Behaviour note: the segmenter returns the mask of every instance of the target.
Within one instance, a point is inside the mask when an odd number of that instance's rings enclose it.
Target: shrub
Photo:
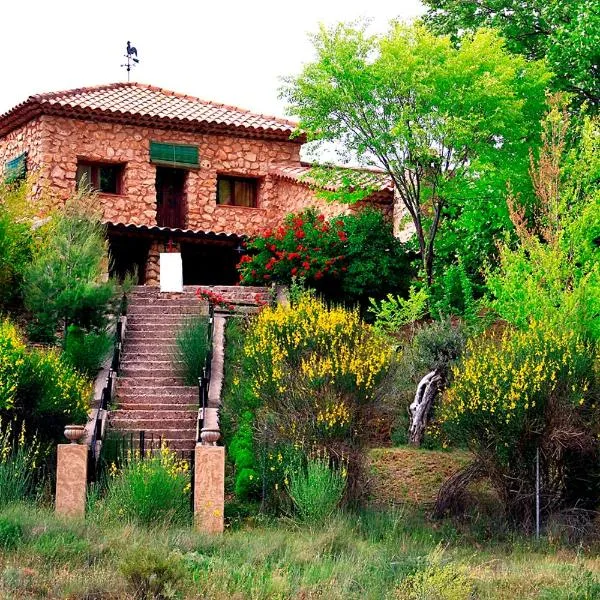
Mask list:
[[[6,319],[0,322],[0,408],[3,410],[11,410],[14,406],[16,397],[26,358],[26,348],[15,326]]]
[[[26,307],[33,313],[30,334],[43,341],[53,341],[57,327],[74,324],[89,330],[103,329],[106,325],[106,320],[115,291],[114,283],[101,281],[107,264],[107,245],[104,227],[89,208],[90,200],[82,194],[68,201],[62,212],[54,214],[52,218],[44,227],[30,263],[24,273],[24,298]]]
[[[392,227],[378,210],[365,209],[355,214],[335,218],[329,221],[312,208],[300,213],[288,215],[281,226],[253,239],[248,245],[249,254],[243,257],[238,266],[243,284],[263,284],[267,282],[290,284],[294,277],[302,278],[309,286],[331,298],[365,302],[368,296],[380,296],[387,292],[406,293],[409,276],[409,259],[403,246],[392,234]]]
[[[486,334],[468,342],[466,355],[453,369],[453,383],[445,393],[438,415],[440,424],[450,440],[467,445],[480,459],[510,514],[521,521],[530,522],[533,495],[535,455],[538,448],[541,456],[542,504],[547,512],[572,500],[584,508],[595,504],[598,445],[595,413],[597,386],[595,369],[596,349],[571,330],[557,329],[548,324],[533,321],[528,329],[521,331],[508,328],[500,334]]]
[[[113,346],[113,339],[106,331],[92,332],[87,333],[81,328],[72,324],[68,329],[65,341],[63,355],[66,361],[81,373],[89,377],[94,378],[103,364]]]
[[[242,389],[237,399],[247,410],[238,422],[238,429],[232,441],[232,453],[236,460],[243,459],[246,470],[236,472],[236,479],[246,478],[245,483],[236,484],[238,490],[261,490],[278,498],[284,488],[285,464],[268,463],[267,457],[273,455],[293,459],[304,448],[315,444],[333,456],[344,452],[348,458],[349,485],[350,495],[354,496],[360,471],[360,454],[358,450],[377,387],[388,364],[390,350],[386,340],[361,320],[357,310],[347,310],[341,307],[328,307],[324,302],[306,293],[294,306],[265,307],[248,328],[243,350],[242,371],[233,383],[233,390]],[[247,484],[256,472],[261,473],[261,485],[258,489]],[[254,456],[253,464],[247,464],[251,452]]]
[[[293,502],[298,516],[301,521],[309,523],[321,523],[331,516],[339,505],[343,497],[346,481],[346,467],[336,468],[331,466],[329,458],[322,456],[309,457],[304,468],[297,470],[292,470],[289,475],[289,494]]]
[[[147,457],[141,457],[139,451],[131,452],[124,466],[120,470],[114,463],[111,467],[104,505],[106,514],[120,519],[124,518],[144,524],[185,522],[190,517],[190,501],[189,497],[191,489],[189,466],[188,462],[178,458],[176,454],[163,445],[161,449]]]
[[[87,418],[91,386],[55,349],[50,350],[38,349],[27,350],[18,330],[7,320],[0,324],[0,410],[10,418],[16,417],[19,421],[26,421],[31,432],[37,431],[43,440],[61,440],[63,427],[68,423],[84,423]]]
[[[24,423],[22,424],[18,436],[13,429],[13,425],[10,421],[5,427],[0,418],[0,508],[4,508],[8,504],[26,499],[33,494],[36,481],[36,474],[39,468],[40,446],[35,436],[30,440],[26,440]]]
[[[181,363],[181,367],[186,385],[198,385],[198,379],[202,374],[209,347],[209,329],[207,317],[203,316],[196,316],[188,318],[178,332],[176,339],[177,348],[176,353],[176,360]]]
[[[417,291],[415,287],[411,287],[407,299],[389,293],[379,303],[372,298],[369,298],[370,306],[369,310],[375,318],[374,327],[378,330],[391,334],[396,333],[404,326],[415,322],[423,318],[427,313],[427,307],[428,297],[427,290],[423,288]]]
[[[27,185],[16,186],[7,186],[0,182],[0,308],[6,308],[20,299],[23,273],[31,257],[32,243],[32,231],[25,218]]]
[[[158,600],[175,597],[177,587],[185,572],[180,558],[172,553],[145,547],[135,547],[129,551],[121,563],[120,570],[126,580],[135,598],[139,600]]]
[[[396,592],[396,599],[401,600],[469,600],[474,597],[474,586],[468,574],[467,568],[451,562],[444,564],[442,560],[443,553],[438,549],[429,556],[429,565],[404,579],[401,585]]]

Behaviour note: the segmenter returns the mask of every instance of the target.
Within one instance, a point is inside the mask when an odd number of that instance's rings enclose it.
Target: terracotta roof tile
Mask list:
[[[0,117],[0,135],[32,117],[32,113],[42,114],[48,112],[77,116],[104,117],[122,117],[126,120],[138,121],[143,120],[149,124],[153,121],[161,122],[170,121],[172,126],[187,125],[197,128],[207,128],[244,130],[251,135],[261,135],[288,139],[297,125],[285,119],[258,114],[236,107],[207,101],[148,85],[132,82],[110,84],[35,95]]]
[[[393,194],[394,187],[391,178],[383,171],[373,169],[361,168],[339,167],[332,167],[333,176],[330,185],[323,185],[311,177],[311,171],[314,167],[325,168],[321,165],[314,165],[307,163],[303,163],[298,166],[283,167],[273,170],[271,174],[282,179],[299,183],[310,186],[316,186],[325,189],[334,190],[339,189],[344,172],[350,172],[352,183],[358,187],[372,187],[376,192],[380,192]]]

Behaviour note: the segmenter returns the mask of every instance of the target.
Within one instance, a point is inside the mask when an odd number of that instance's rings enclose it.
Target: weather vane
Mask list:
[[[130,73],[131,69],[139,63],[139,59],[137,57],[137,49],[131,45],[130,41],[127,41],[126,51],[126,55],[124,55],[127,61],[126,64],[122,64],[121,67],[126,67],[127,73],[127,77],[128,83],[130,80]]]

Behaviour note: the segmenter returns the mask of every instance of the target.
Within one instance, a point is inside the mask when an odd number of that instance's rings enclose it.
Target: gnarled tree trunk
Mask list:
[[[423,377],[418,385],[414,400],[409,407],[409,411],[411,419],[409,430],[409,442],[414,445],[419,446],[422,442],[423,438],[428,422],[430,411],[442,383],[442,375],[436,368]]]

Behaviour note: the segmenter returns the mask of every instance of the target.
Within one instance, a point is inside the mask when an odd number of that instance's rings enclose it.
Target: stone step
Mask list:
[[[178,411],[176,410],[185,411],[198,411],[198,401],[192,403],[166,402],[164,399],[159,402],[148,402],[147,398],[140,401],[131,402],[130,400],[117,401],[118,408],[115,410],[130,411]]]
[[[145,431],[145,435],[148,440],[154,437],[154,439],[163,438],[168,442],[177,440],[182,441],[195,441],[196,432],[196,428],[164,428],[159,427],[155,428],[145,428],[140,430]],[[139,439],[139,429],[133,424],[127,428],[123,427],[118,427],[119,432],[124,435],[128,435],[132,434]]]
[[[164,409],[117,409],[110,412],[110,419],[141,420],[147,420],[151,419],[160,420],[172,420],[193,421],[197,420],[198,412],[197,407],[194,409],[182,409],[175,405],[170,408]]]
[[[171,304],[167,304],[163,306],[149,305],[147,306],[134,304],[134,305],[128,307],[127,312],[128,319],[130,316],[159,314],[162,315],[199,315],[200,313],[199,307],[185,306],[180,306]]]
[[[179,386],[183,385],[181,378],[174,376],[169,376],[165,377],[119,377],[117,380],[117,389],[127,389],[136,386],[170,386],[174,385]]]
[[[150,418],[146,419],[132,418],[111,417],[111,425],[120,430],[127,431],[134,430],[151,432],[156,430],[165,431],[176,431],[181,432],[181,437],[186,438],[195,437],[196,431],[197,415],[192,415],[193,419],[187,418],[172,419],[158,418]]]
[[[140,368],[139,363],[135,363],[135,366],[122,366],[119,372],[119,376],[126,377],[172,377],[177,376],[176,371],[171,367],[166,366],[161,368]]]
[[[151,343],[167,346],[174,345],[176,337],[174,335],[170,336],[166,335],[166,332],[156,331],[154,332],[132,332],[125,337],[125,348],[129,345],[135,345],[135,343]]]
[[[198,388],[195,386],[187,386],[180,384],[179,385],[159,386],[145,386],[137,385],[134,387],[125,387],[125,389],[121,386],[118,387],[119,393],[119,397],[122,397],[134,395],[138,396],[142,395],[155,396],[178,396],[185,397],[196,395],[198,394]]]
[[[123,356],[123,360],[133,361],[136,360],[170,360],[176,358],[176,351],[169,350],[165,351],[164,351],[157,348],[153,349],[137,350],[127,349]]]
[[[177,368],[182,361],[178,361],[169,359],[159,360],[132,360],[125,357],[121,362],[121,367],[130,369],[135,367],[145,370],[155,368],[168,368],[172,367]]]
[[[172,356],[177,352],[178,346],[175,344],[156,344],[151,340],[137,340],[133,342],[125,344],[124,354],[134,354],[132,353],[149,354],[157,351],[164,352],[169,352]]]
[[[197,389],[194,394],[180,394],[146,393],[141,394],[133,391],[120,393],[116,394],[116,403],[119,408],[123,404],[170,404],[181,405],[198,404],[199,400],[199,394]]]

